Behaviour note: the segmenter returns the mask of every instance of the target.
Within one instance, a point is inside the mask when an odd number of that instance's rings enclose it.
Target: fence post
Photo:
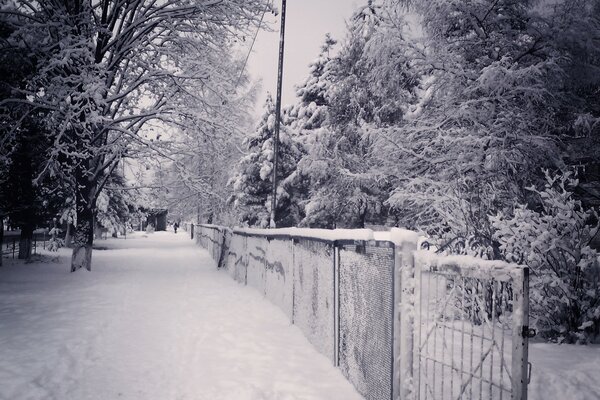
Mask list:
[[[244,281],[244,285],[247,285],[247,281],[248,273],[247,274],[248,268],[248,264],[249,260],[248,253],[248,246],[247,242],[248,236],[244,236],[244,240],[243,253],[241,253],[245,255],[245,264],[244,268],[245,272]]]
[[[529,315],[529,269],[525,267],[521,270],[515,279],[513,285],[513,331],[512,378],[512,399],[517,400],[527,400],[528,370],[528,347]]]
[[[394,228],[391,232],[391,238],[395,245],[394,280],[394,305],[393,310],[394,314],[393,339],[393,367],[392,400],[407,400],[412,398],[414,324],[414,253],[417,247],[418,235],[414,232],[403,229]]]
[[[334,316],[334,366],[339,367],[340,351],[340,315],[339,311],[340,305],[340,286],[339,282],[340,274],[340,246],[338,241],[334,241],[332,246],[333,252],[333,292],[334,304],[333,302]]]

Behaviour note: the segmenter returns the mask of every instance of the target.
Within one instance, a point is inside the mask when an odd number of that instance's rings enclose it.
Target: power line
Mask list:
[[[262,15],[260,20],[256,31],[253,37],[252,43],[246,56],[239,75],[237,80],[234,86],[234,90],[237,89],[237,88],[245,70],[248,61],[251,53],[253,49],[257,36],[261,28],[264,18],[265,15],[271,4],[268,4],[263,11]]]

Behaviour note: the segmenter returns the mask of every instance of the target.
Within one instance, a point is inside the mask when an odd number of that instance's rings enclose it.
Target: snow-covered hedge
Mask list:
[[[547,174],[545,187],[540,191],[530,188],[540,196],[542,209],[538,211],[519,204],[511,215],[500,214],[492,218],[493,225],[497,230],[495,235],[507,259],[528,265],[531,270],[530,284],[531,316],[536,327],[543,337],[552,341],[584,343],[598,341],[600,337],[600,254],[589,245],[599,230],[598,213],[594,210],[584,210],[579,201],[573,199],[572,194],[568,187],[575,186],[576,182],[568,175],[553,177]]]

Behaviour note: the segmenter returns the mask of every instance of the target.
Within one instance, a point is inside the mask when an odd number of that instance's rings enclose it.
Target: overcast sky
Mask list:
[[[331,33],[334,38],[339,41],[345,36],[345,23],[356,8],[366,2],[366,0],[287,0],[285,51],[284,64],[283,89],[283,106],[295,103],[295,93],[294,86],[303,82],[308,75],[308,64],[316,58],[327,32]],[[260,117],[267,91],[275,97],[276,90],[279,37],[279,18],[267,13],[265,20],[270,22],[273,32],[261,30],[258,34],[255,45],[248,62],[248,70],[253,77],[262,79],[262,88],[257,99],[255,114]],[[281,8],[281,0],[275,0],[276,7]]]

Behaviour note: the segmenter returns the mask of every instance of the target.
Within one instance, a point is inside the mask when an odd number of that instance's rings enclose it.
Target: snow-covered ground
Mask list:
[[[279,399],[360,399],[359,395],[325,357],[321,356],[278,308],[272,305],[253,289],[236,284],[227,274],[217,271],[207,253],[195,246],[185,233],[164,232],[97,242],[108,250],[94,251],[92,272],[80,271],[71,275],[68,271],[69,252],[65,249],[58,254],[43,254],[44,261],[27,264],[9,259],[0,270],[0,400],[75,400],[96,399],[101,400],[130,399],[150,400]]]
[[[65,249],[58,253],[44,253],[42,262],[27,264],[9,259],[0,270],[0,399],[13,400],[112,400],[116,399],[171,400],[233,399],[237,400],[360,399],[359,395],[326,358],[317,353],[299,331],[276,306],[272,305],[253,289],[235,283],[228,274],[216,271],[208,254],[193,244],[184,233],[165,232],[97,242],[104,250],[94,251],[93,272],[68,273],[69,252]],[[600,346],[560,346],[545,344],[532,344],[530,350],[533,372],[529,395],[530,400],[600,400]]]
[[[530,345],[530,360],[532,364],[532,377],[529,389],[529,400],[600,400],[600,345],[589,346],[561,345],[538,343]]]

